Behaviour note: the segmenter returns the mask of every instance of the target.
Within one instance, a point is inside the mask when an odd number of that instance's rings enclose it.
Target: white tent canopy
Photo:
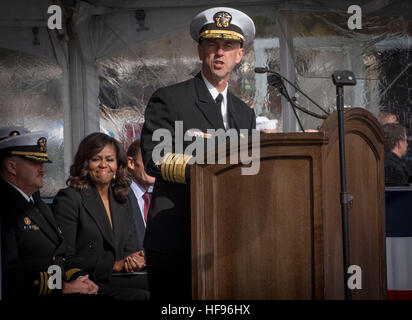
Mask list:
[[[3,0],[0,5],[0,89],[1,125],[15,124],[50,131],[50,152],[55,161],[49,168],[44,195],[51,196],[64,185],[75,150],[83,137],[91,132],[104,131],[120,139],[125,145],[138,134],[145,106],[152,92],[158,87],[189,78],[199,70],[196,47],[189,35],[188,28],[191,18],[204,8],[215,6],[231,6],[247,12],[254,20],[257,28],[257,38],[231,79],[231,89],[253,108],[256,114],[276,121],[279,131],[297,131],[296,118],[285,100],[267,85],[266,76],[253,73],[254,66],[267,66],[295,82],[315,100],[329,110],[333,110],[335,95],[330,76],[333,71],[341,69],[353,70],[358,78],[358,85],[346,93],[345,102],[351,106],[360,106],[376,113],[382,102],[383,94],[403,81],[387,76],[382,53],[402,50],[406,52],[411,49],[411,32],[412,7],[410,1],[358,1],[362,8],[364,26],[362,31],[348,29],[346,23],[349,16],[347,10],[352,1],[194,1],[183,0],[171,2],[158,0],[140,1],[48,1]],[[63,8],[63,29],[60,33],[47,29],[48,7],[57,4]],[[409,60],[401,60],[398,75],[403,76],[410,74]],[[306,128],[316,128],[320,123],[300,113]],[[299,104],[318,113],[302,95],[296,94]],[[289,86],[290,94],[295,92]]]

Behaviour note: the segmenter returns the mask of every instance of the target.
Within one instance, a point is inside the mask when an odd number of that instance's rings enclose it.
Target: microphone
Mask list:
[[[295,107],[303,112],[320,119],[326,119],[329,113],[301,90],[292,83],[286,78],[280,74],[269,69],[265,67],[255,67],[255,73],[270,73],[272,74],[267,76],[268,85],[272,85],[279,89],[281,94],[285,96],[285,97],[291,104],[293,109]],[[327,116],[319,115],[315,113],[305,109],[299,106],[294,103],[298,99],[294,98],[296,97],[290,98],[285,87],[282,80],[286,81],[289,84],[304,96],[327,115]],[[288,100],[293,100],[291,101]]]
[[[257,67],[254,69],[255,73],[272,73],[266,77],[269,85],[272,85],[278,88],[282,85],[282,77],[278,73],[270,71],[270,70],[265,67]]]
[[[280,88],[281,88],[283,83],[282,82],[282,78],[277,74],[272,74],[267,76],[267,81],[269,85],[272,85],[279,89]]]
[[[279,91],[287,100],[291,106],[297,120],[302,131],[305,132],[305,131],[298,115],[295,109],[297,107],[296,106],[290,97],[282,80],[282,78],[278,73],[272,72],[266,68],[264,67],[257,67],[253,70],[257,73],[265,73],[269,72],[273,74],[267,76],[267,80],[269,85],[272,85],[276,87]]]
[[[266,73],[270,71],[265,67],[255,67],[254,72],[257,73]]]
[[[270,79],[274,80],[276,76],[277,77],[282,78],[282,77],[279,73],[272,71],[265,67],[255,67],[254,72],[257,73],[263,74],[264,73],[270,73],[273,75],[268,75],[268,80]],[[269,84],[271,84],[270,82]]]

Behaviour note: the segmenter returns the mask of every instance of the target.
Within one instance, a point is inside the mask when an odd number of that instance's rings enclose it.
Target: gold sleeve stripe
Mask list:
[[[181,164],[180,162],[177,178],[177,182],[185,184],[186,182],[185,175],[185,171],[186,163],[185,165],[186,160],[185,160],[187,156],[186,157],[183,153],[181,160]]]
[[[166,174],[170,182],[176,182],[174,178],[173,170],[175,165],[176,155],[178,154],[173,153],[171,157],[169,166],[168,167],[167,174]]]
[[[181,183],[186,184],[186,179],[185,175],[186,171],[186,167],[189,161],[193,156],[191,155],[172,153],[167,153],[164,158],[161,165],[161,173],[164,180],[171,182]]]
[[[66,273],[66,279],[70,280],[70,279],[74,273],[75,274],[77,272],[82,271],[82,269],[77,268],[73,268],[69,270]]]
[[[241,34],[237,32],[229,30],[206,30],[200,34],[198,38],[200,39],[203,38],[207,38],[205,39],[212,38],[218,38],[227,39],[240,40],[245,41],[245,37]]]
[[[184,155],[184,161],[182,165],[181,172],[182,183],[186,183],[186,167],[191,158],[193,158],[193,156],[191,155]]]
[[[48,282],[50,275],[49,273],[45,272],[44,273],[44,286],[43,295],[47,295],[48,293],[49,288],[48,287]]]
[[[162,177],[165,181],[169,181],[166,177],[166,171],[168,164],[168,158],[173,154],[171,153],[167,153],[164,157],[162,162],[161,165],[161,173]]]
[[[43,272],[40,272],[40,286],[39,290],[38,295],[41,296],[41,293],[43,289],[44,284],[43,281]]]
[[[175,174],[175,179],[177,183],[181,183],[186,184],[184,171],[182,171],[184,167],[183,168],[185,156],[184,154],[180,154],[178,160],[177,158],[175,169],[176,167]]]
[[[40,285],[39,296],[42,296],[43,294],[44,289],[45,285],[45,272],[40,272]]]
[[[185,183],[185,173],[186,172],[182,171],[185,159],[185,155],[184,154],[180,154],[179,157],[176,162],[176,168],[174,173],[175,177],[177,183]],[[182,179],[183,176],[183,181]]]
[[[169,173],[169,169],[171,161],[172,157],[173,159],[174,154],[172,152],[166,160],[165,165],[165,179],[166,181],[170,181]]]
[[[183,154],[177,154],[175,158],[175,162],[173,170],[173,176],[175,181],[174,182],[180,183],[180,181],[181,165],[183,162]]]

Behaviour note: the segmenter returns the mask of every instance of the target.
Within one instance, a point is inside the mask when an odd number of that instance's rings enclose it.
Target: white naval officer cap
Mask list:
[[[11,156],[20,156],[32,161],[45,162],[51,163],[47,153],[47,133],[43,131],[37,131],[31,132],[26,128],[17,126],[1,127],[0,130],[0,158]]]
[[[255,36],[255,26],[253,20],[246,14],[236,9],[224,7],[217,7],[215,8],[211,8],[203,11],[194,17],[190,25],[190,32],[193,39],[197,42],[199,42],[204,39],[224,39],[240,41],[242,44],[247,45],[252,42]]]

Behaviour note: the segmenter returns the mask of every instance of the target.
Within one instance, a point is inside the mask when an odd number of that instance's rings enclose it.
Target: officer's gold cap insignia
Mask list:
[[[24,222],[26,225],[30,225],[31,224],[31,220],[27,217],[24,218]]]
[[[213,18],[218,28],[227,28],[231,25],[230,24],[232,17],[229,13],[225,12],[217,12],[214,16]]]
[[[16,136],[20,135],[19,131],[14,130],[14,131],[11,132],[9,136]]]
[[[38,139],[37,144],[39,145],[41,153],[42,152],[47,152],[47,139],[44,137],[42,137]]]

